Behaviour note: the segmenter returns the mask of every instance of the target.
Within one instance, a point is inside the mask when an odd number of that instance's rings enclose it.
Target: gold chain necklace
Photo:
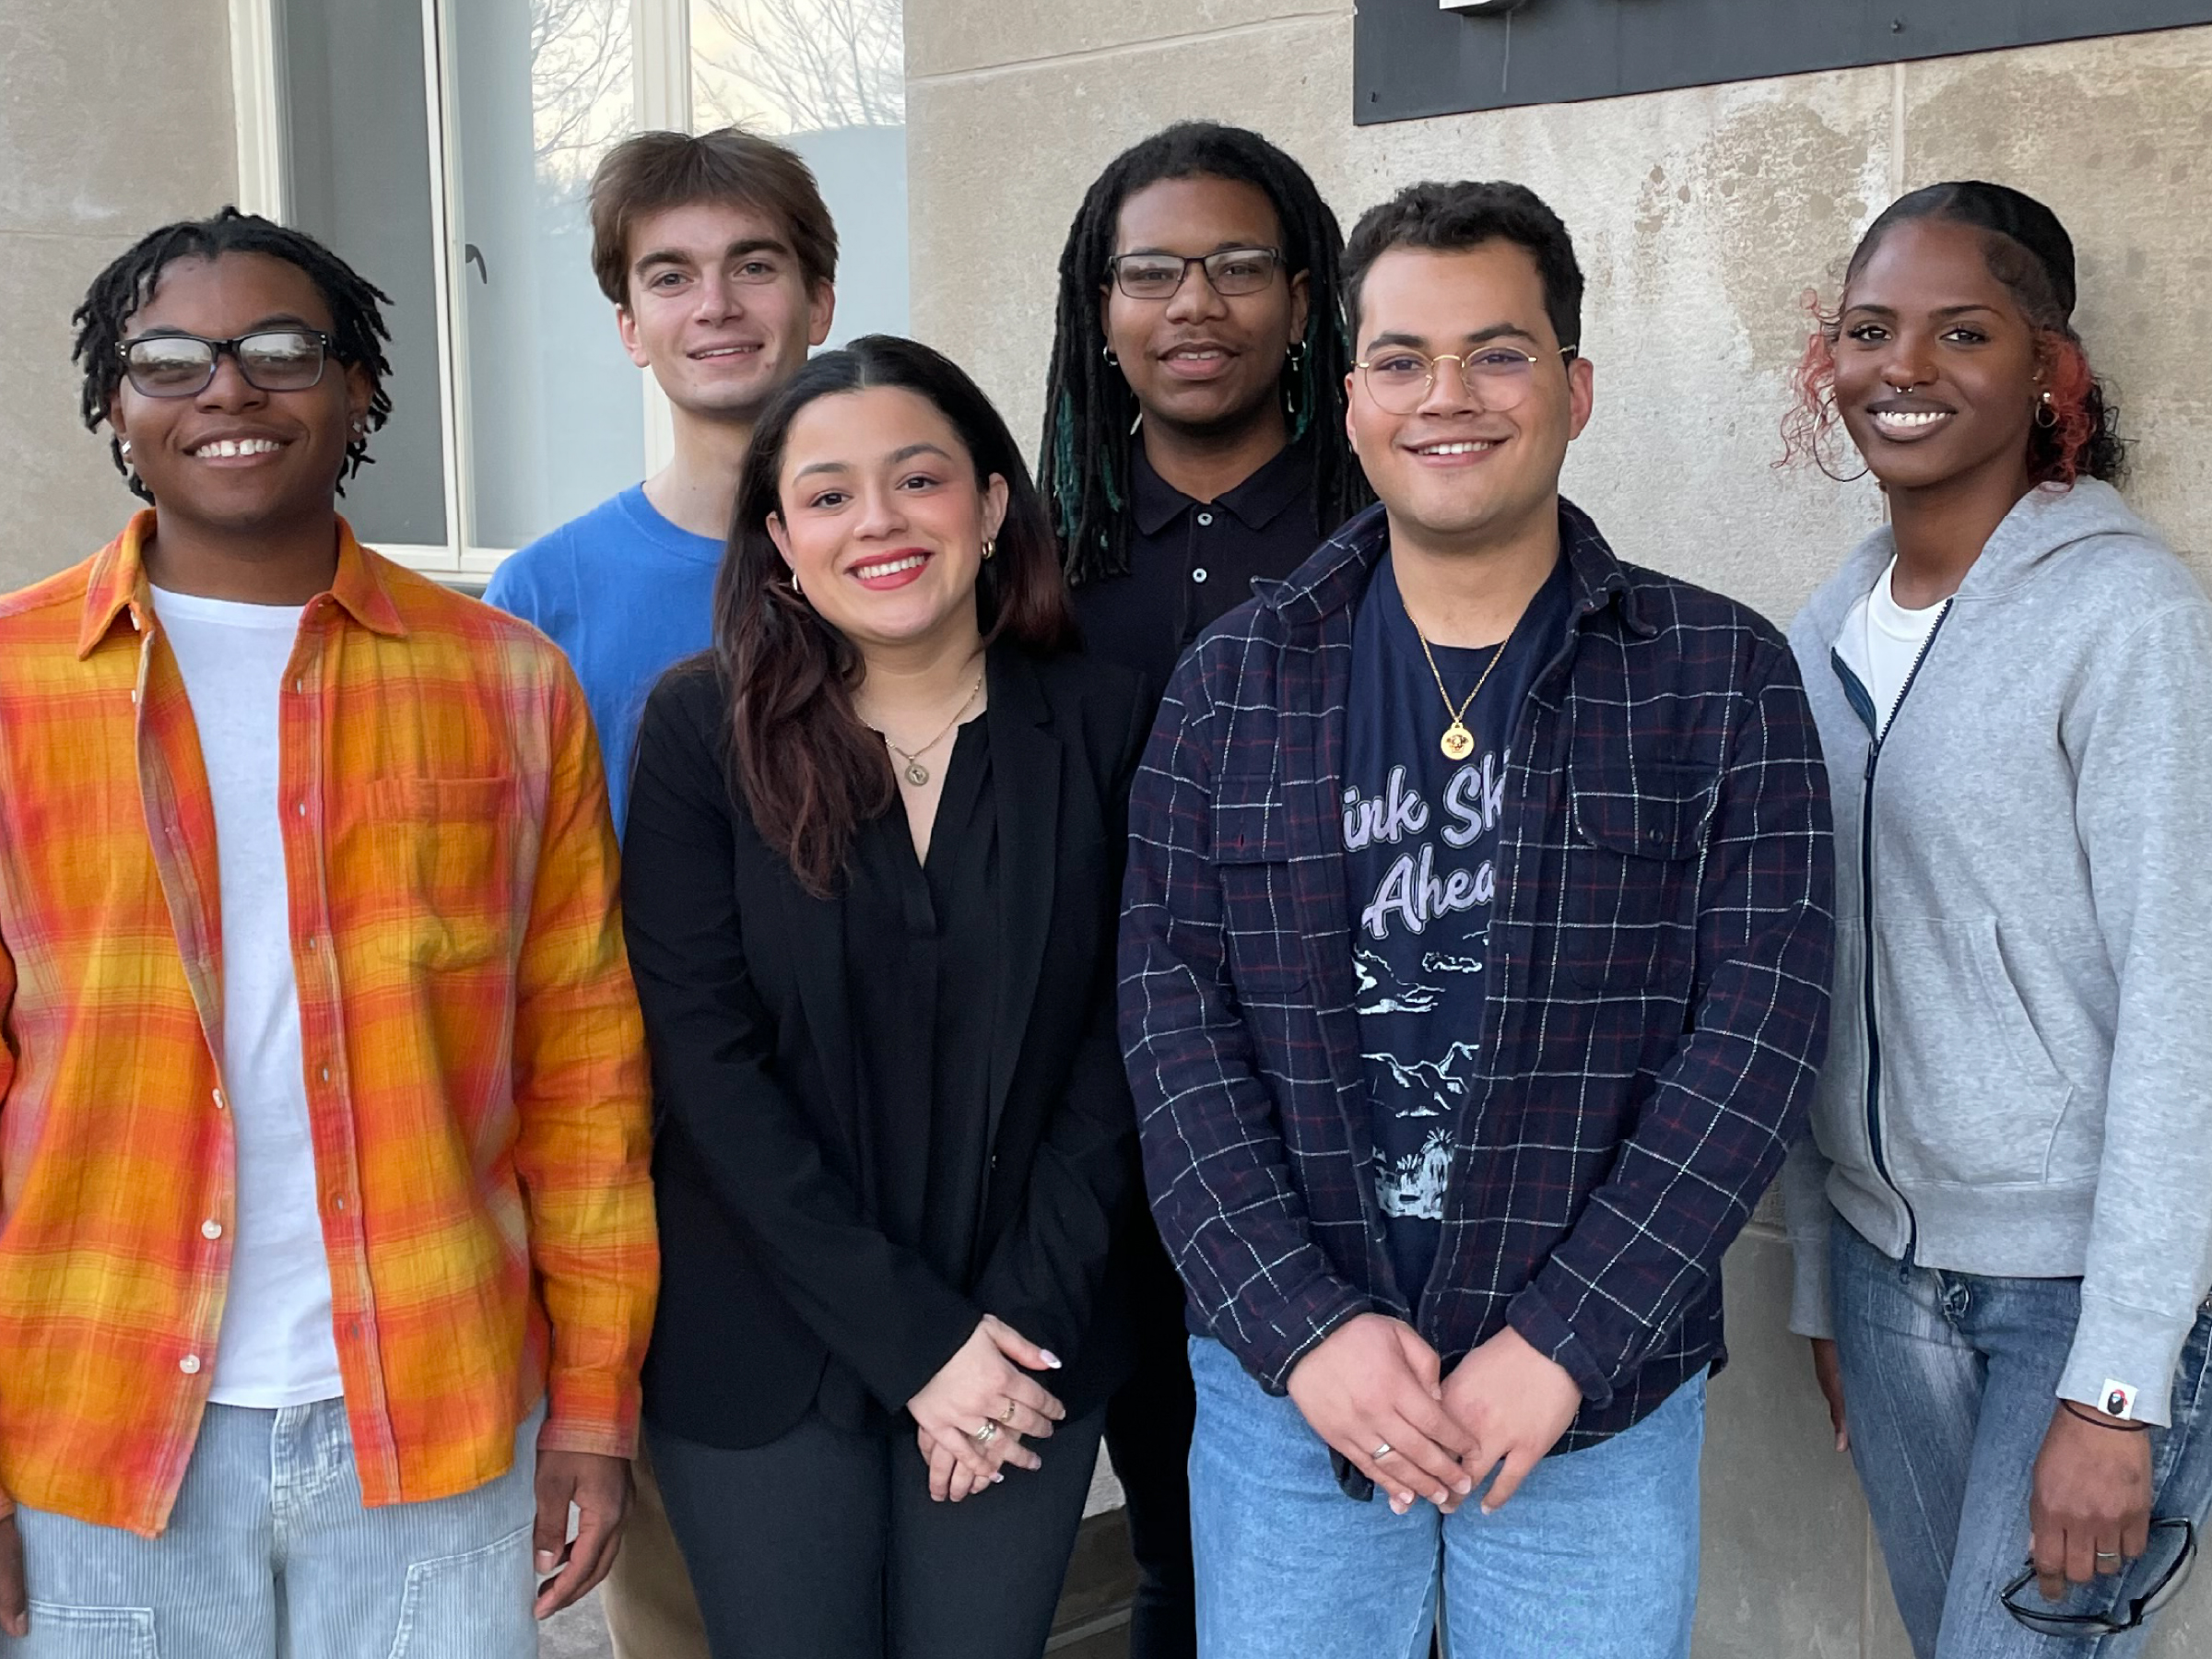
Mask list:
[[[919,787],[928,784],[932,774],[919,758],[929,752],[953,730],[982,689],[984,676],[980,672],[975,682],[951,719],[935,736],[913,751],[909,751],[893,743],[888,732],[881,734],[888,747],[906,763],[903,770],[906,781],[912,786]]]
[[[1465,714],[1477,697],[1511,641],[1512,632],[1498,647],[1468,697],[1454,709],[1428,641],[1417,623],[1413,622],[1408,609],[1407,619],[1414,627],[1451,722],[1440,740],[1440,747],[1445,757],[1454,761],[1465,760],[1474,749],[1476,740],[1465,723]]]

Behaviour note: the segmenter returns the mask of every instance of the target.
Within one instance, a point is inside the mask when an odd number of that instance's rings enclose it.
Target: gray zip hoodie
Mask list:
[[[1878,744],[1871,699],[1835,652],[1845,617],[1895,555],[1889,531],[1876,532],[1807,605],[1790,634],[1822,739],[1834,795],[1838,908],[1832,1030],[1808,1140],[1794,1149],[1783,1181],[1797,1272],[1792,1330],[1829,1336],[1828,1229],[1838,1213],[1886,1255],[1978,1276],[2082,1278],[2081,1312],[2059,1394],[2098,1406],[2113,1381],[2137,1390],[2135,1416],[2165,1424],[2177,1359],[2212,1281],[2212,604],[2186,569],[2104,483],[2032,490],[2004,520],[1944,612]]]

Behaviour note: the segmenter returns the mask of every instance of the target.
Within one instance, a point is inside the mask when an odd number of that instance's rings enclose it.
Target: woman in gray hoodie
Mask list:
[[[2047,207],[2004,186],[1954,182],[1907,194],[1878,218],[1853,256],[1840,304],[1808,347],[1792,448],[1817,455],[1838,420],[1884,488],[1890,518],[1813,598],[1792,630],[1834,786],[1839,903],[1833,1027],[1810,1139],[1794,1152],[1784,1181],[1798,1272],[1793,1329],[1809,1337],[1840,1440],[1853,1452],[1918,1659],[2109,1659],[2133,1653],[2185,1566],[2212,1496],[2212,601],[2112,486],[2122,459],[2111,412],[2070,322],[2076,289],[2071,240]]]

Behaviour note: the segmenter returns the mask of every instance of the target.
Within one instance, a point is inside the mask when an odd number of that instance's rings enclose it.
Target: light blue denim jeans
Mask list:
[[[532,1545],[536,1413],[518,1434],[515,1465],[500,1478],[459,1497],[370,1509],[363,1505],[342,1400],[276,1410],[209,1406],[167,1530],[157,1539],[26,1508],[18,1509],[29,1598],[30,1634],[20,1640],[0,1636],[0,1659],[535,1659]]]
[[[2034,1463],[2049,1427],[2079,1313],[2079,1280],[1997,1277],[1934,1270],[1888,1258],[1840,1219],[1830,1230],[1831,1300],[1852,1451],[1916,1659],[2124,1659],[2140,1652],[2149,1631],[2081,1640],[2038,1633],[2018,1623],[2000,1606],[2000,1590],[2024,1570],[2030,1548],[2029,1505]],[[2173,1382],[2171,1429],[2151,1429],[2153,1515],[2204,1523],[2212,1499],[2212,1417],[2207,1410],[2207,1354],[2212,1346],[2212,1313],[2198,1319]],[[2022,1605],[2062,1614],[2112,1614],[2145,1594],[2172,1560],[2171,1550],[2156,1547],[2125,1573],[2094,1581],[2052,1606],[2030,1584]]]
[[[1198,1413],[1190,1465],[1200,1659],[1424,1659],[1439,1623],[1448,1659],[1678,1659],[1688,1653],[1699,1555],[1699,1465],[1704,1430],[1705,1378],[1692,1379],[1637,1427],[1595,1446],[1544,1458],[1499,1513],[1485,1517],[1473,1498],[1448,1518],[1424,1501],[1400,1518],[1381,1496],[1361,1503],[1344,1496],[1332,1474],[1329,1453],[1290,1399],[1267,1395],[1219,1342],[1193,1338],[1190,1347]]]

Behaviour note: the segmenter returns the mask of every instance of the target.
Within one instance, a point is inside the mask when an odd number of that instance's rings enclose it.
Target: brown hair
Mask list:
[[[838,251],[836,230],[810,169],[794,150],[733,124],[697,135],[672,131],[645,131],[623,140],[606,155],[594,173],[589,194],[593,268],[602,290],[613,303],[627,306],[630,229],[639,218],[694,203],[710,202],[753,208],[782,221],[809,290],[834,281]]]
[[[859,823],[889,810],[898,790],[885,746],[857,717],[853,696],[864,668],[857,649],[812,607],[793,582],[766,526],[780,508],[779,480],[792,424],[802,410],[821,397],[880,387],[900,387],[924,398],[945,416],[971,454],[979,488],[994,474],[1005,479],[1009,498],[993,558],[982,565],[976,586],[977,620],[986,641],[1006,641],[1042,655],[1074,648],[1077,639],[1055,540],[1021,453],[989,398],[958,365],[924,344],[877,334],[813,358],[777,396],[756,429],[742,474],[731,536],[715,582],[713,656],[731,717],[729,764],[733,782],[764,842],[784,859],[804,888],[820,898],[833,889]]]

